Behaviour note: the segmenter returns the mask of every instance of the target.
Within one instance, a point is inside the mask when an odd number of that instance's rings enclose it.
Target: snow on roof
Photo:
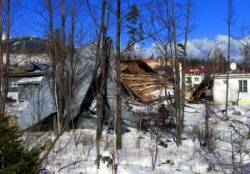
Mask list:
[[[242,73],[240,74],[229,74],[229,78],[231,79],[232,78],[250,78],[250,73]],[[214,77],[216,79],[223,79],[227,78],[227,75],[225,74],[215,74]]]
[[[35,77],[25,78],[21,79],[16,82],[18,85],[29,84],[38,84],[42,81],[43,77],[44,76],[38,76],[40,77]]]

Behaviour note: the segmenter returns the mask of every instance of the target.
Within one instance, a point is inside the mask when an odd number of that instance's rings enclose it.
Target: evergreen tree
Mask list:
[[[18,126],[12,126],[8,125],[8,120],[6,117],[0,116],[0,136],[1,134],[0,143],[0,174],[35,174],[39,173],[40,165],[38,161],[39,155],[38,151],[33,149],[34,150],[29,151],[24,149],[21,142],[20,136],[21,136],[20,132],[17,127]]]
[[[140,14],[140,13],[138,9],[136,4],[133,4],[130,9],[126,17],[126,22],[127,32],[129,36],[128,46],[130,54],[131,56],[131,52],[134,51],[134,48],[133,48],[136,43],[137,42],[143,39],[143,27],[142,23],[138,21]]]

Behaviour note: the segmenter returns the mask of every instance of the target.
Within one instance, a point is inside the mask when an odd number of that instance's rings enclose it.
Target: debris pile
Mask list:
[[[198,86],[196,88],[192,94],[190,100],[192,102],[198,102],[202,100],[203,99],[211,99],[212,95],[211,97],[211,92],[213,85],[213,80],[210,76],[206,76],[208,77],[205,77],[201,84]]]
[[[167,79],[161,75],[157,73],[150,67],[144,62],[140,60],[124,60],[122,61],[121,62],[121,81],[127,91],[130,95],[134,97],[134,99],[142,103],[146,104],[151,103],[155,101],[163,99],[165,96],[165,89],[172,90],[173,88],[173,84]],[[168,92],[167,95],[169,95]]]

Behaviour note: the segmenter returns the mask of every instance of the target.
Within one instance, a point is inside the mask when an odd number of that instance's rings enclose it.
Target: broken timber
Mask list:
[[[169,89],[173,89],[173,85],[169,80],[158,74],[150,67],[144,62],[140,60],[122,60],[121,63],[121,82],[125,88],[128,92],[132,96],[138,101],[145,104],[148,104],[163,98],[164,97],[157,96],[154,94],[155,92],[162,93],[162,91],[166,89],[165,88]]]

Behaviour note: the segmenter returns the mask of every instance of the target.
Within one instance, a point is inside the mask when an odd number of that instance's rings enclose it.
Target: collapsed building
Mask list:
[[[201,83],[196,87],[189,98],[189,101],[195,103],[200,102],[205,99],[207,100],[211,100],[213,99],[212,92],[211,93],[213,86],[214,82],[212,77],[210,76],[205,76],[205,77]]]
[[[139,119],[138,114],[143,113],[157,113],[160,107],[165,106],[170,106],[173,102],[173,83],[166,78],[156,72],[144,62],[141,60],[122,60],[120,65],[121,67],[122,101],[121,106],[123,123],[135,126]],[[78,50],[74,58],[76,63],[75,68],[74,97],[72,103],[72,109],[71,118],[76,128],[81,128],[93,124],[89,120],[95,121],[96,117],[96,96],[98,91],[101,73],[98,69],[96,74],[94,73],[95,65],[96,49],[94,45],[91,45]],[[53,127],[53,122],[56,112],[52,89],[51,86],[51,76],[48,72],[44,77],[28,103],[23,107],[18,116],[18,124],[22,130],[36,126]],[[114,59],[112,54],[110,54],[108,63],[106,85],[106,98],[107,116],[113,119],[114,83],[115,81],[113,77]]]

